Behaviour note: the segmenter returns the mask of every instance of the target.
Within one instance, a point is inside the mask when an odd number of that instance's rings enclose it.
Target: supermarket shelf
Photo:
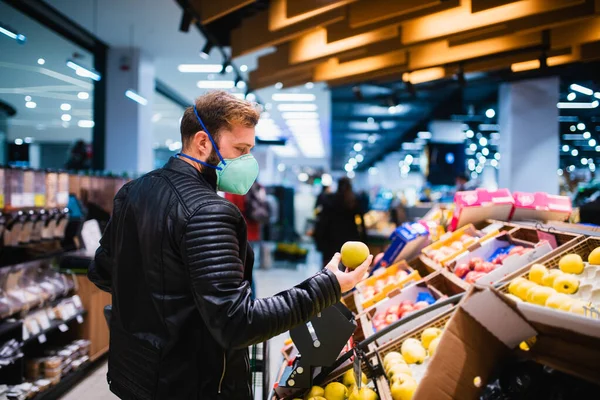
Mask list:
[[[60,399],[63,395],[74,387],[78,383],[82,380],[93,370],[96,365],[96,362],[87,362],[78,369],[68,374],[64,377],[61,380],[57,385],[34,397],[33,400],[55,400]]]
[[[12,320],[10,321],[5,321],[0,324],[0,337],[4,336],[4,335],[13,330],[18,328],[22,325],[22,321],[18,320]]]
[[[37,340],[39,340],[40,336],[48,334],[59,329],[59,326],[63,325],[67,325],[72,322],[76,320],[80,317],[82,318],[87,313],[85,310],[80,312],[71,318],[65,321],[52,321],[50,327],[47,329],[42,331],[38,334],[30,337],[22,343],[25,345]]]

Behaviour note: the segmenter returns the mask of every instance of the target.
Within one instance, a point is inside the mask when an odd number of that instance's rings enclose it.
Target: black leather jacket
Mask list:
[[[340,299],[340,288],[335,276],[329,271],[320,272],[297,286],[269,298],[252,300],[250,285],[254,257],[246,238],[246,225],[239,209],[215,193],[216,177],[214,173],[201,174],[189,164],[177,158],[172,158],[165,166],[125,185],[115,197],[113,214],[88,275],[97,286],[112,293],[113,309],[110,325],[109,380],[111,390],[123,399],[149,400],[153,399],[252,399],[247,346],[264,341],[308,320]]]

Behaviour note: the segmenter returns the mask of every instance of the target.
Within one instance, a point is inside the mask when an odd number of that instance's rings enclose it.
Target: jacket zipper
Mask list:
[[[221,378],[219,384],[218,390],[218,394],[221,394],[222,384],[225,376],[226,370],[226,355],[224,351],[223,356],[223,369]]]

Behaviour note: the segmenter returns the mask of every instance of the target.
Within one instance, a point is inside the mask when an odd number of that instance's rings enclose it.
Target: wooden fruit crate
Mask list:
[[[584,261],[586,261],[589,255],[596,247],[600,247],[600,238],[590,237],[580,241],[573,246],[566,246],[559,252],[553,252],[540,259],[520,270],[511,275],[507,276],[504,284],[497,289],[508,294],[508,286],[512,280],[518,277],[525,277],[534,263],[542,264],[549,269],[557,269],[560,259],[567,254],[577,254],[581,256]]]
[[[541,242],[537,232],[552,233],[556,239],[558,247],[555,249],[549,255],[558,253],[563,251],[565,248],[573,246],[583,239],[583,236],[575,234],[551,230],[547,232],[533,228],[525,227],[518,227],[510,232],[511,236],[517,239],[524,240],[528,242],[535,243]]]

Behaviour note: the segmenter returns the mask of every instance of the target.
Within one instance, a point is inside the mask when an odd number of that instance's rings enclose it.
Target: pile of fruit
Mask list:
[[[508,286],[509,297],[516,301],[523,301],[563,311],[586,315],[586,308],[593,305],[597,307],[600,303],[600,289],[593,284],[600,276],[600,248],[594,250],[588,257],[588,266],[578,254],[567,254],[560,259],[558,269],[547,269],[543,264],[534,264],[528,274],[528,278],[520,277],[513,280]]]
[[[313,386],[308,393],[304,396],[304,400],[378,400],[379,398],[376,392],[371,388],[367,386],[368,382],[367,376],[362,372],[362,384],[360,389],[357,388],[355,376],[353,370],[349,370],[342,376],[342,382],[331,382],[323,388],[319,386]],[[302,399],[294,399],[298,400]]]
[[[383,364],[386,375],[390,383],[390,387],[393,400],[411,400],[417,388],[418,384],[417,380],[413,376],[413,371],[410,365],[414,364],[417,365],[423,364],[427,357],[432,357],[434,354],[440,341],[443,330],[436,328],[428,328],[423,331],[420,341],[414,338],[408,338],[402,344],[400,353],[396,352],[390,352],[384,357]]]
[[[374,285],[363,285],[361,292],[365,301],[366,301],[372,298],[383,291],[384,288],[390,285],[396,285],[405,280],[409,274],[405,269],[400,269],[393,275],[389,275],[383,276],[375,281]]]
[[[376,332],[392,324],[396,321],[406,316],[411,313],[425,308],[436,301],[431,294],[422,292],[424,293],[419,293],[419,297],[417,297],[416,301],[410,300],[404,300],[399,304],[392,305],[385,311],[374,315],[373,320],[373,327]]]
[[[439,249],[431,249],[427,250],[426,255],[430,258],[439,263],[448,258],[460,252],[469,247],[477,242],[478,238],[468,234],[464,234],[459,238],[453,242],[448,245],[440,247]]]
[[[306,257],[308,253],[307,249],[300,246],[296,243],[277,243],[274,255],[276,259],[287,260],[302,260]]]
[[[454,274],[468,283],[473,283],[486,274],[501,266],[504,260],[508,257],[517,254],[522,255],[531,250],[520,246],[508,246],[499,249],[486,261],[479,257],[474,257],[467,262],[459,263],[454,269]]]

